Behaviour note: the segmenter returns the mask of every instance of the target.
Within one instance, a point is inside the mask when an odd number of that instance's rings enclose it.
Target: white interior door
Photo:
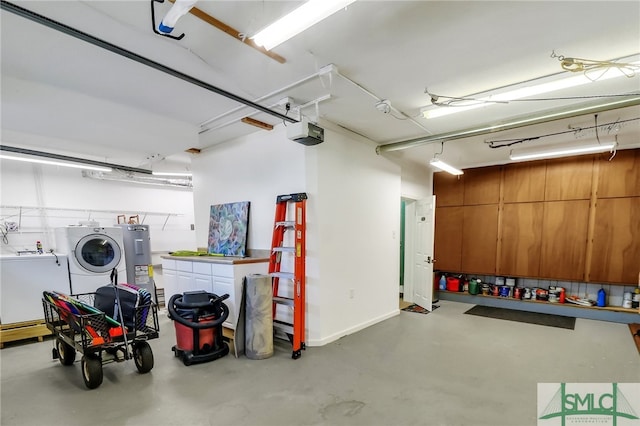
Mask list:
[[[415,216],[415,236],[413,274],[413,302],[430,311],[432,310],[433,290],[433,257],[434,235],[435,211],[435,196],[428,199],[420,200],[416,202]]]
[[[413,303],[414,291],[414,269],[415,223],[415,210],[416,200],[407,200],[405,202],[405,215],[404,219],[405,223],[404,248],[404,285],[403,300],[406,302]]]

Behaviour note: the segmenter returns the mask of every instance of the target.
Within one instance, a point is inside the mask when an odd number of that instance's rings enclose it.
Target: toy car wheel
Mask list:
[[[154,364],[154,359],[151,347],[146,341],[141,341],[143,342],[138,342],[133,345],[133,349],[134,361],[136,366],[138,370],[141,374],[148,373],[153,368]]]
[[[100,386],[103,380],[103,375],[102,362],[99,356],[93,355],[84,355],[81,360],[82,370],[82,374],[85,385],[90,389],[94,389]]]
[[[62,340],[59,337],[56,341],[56,347],[58,354],[58,358],[62,365],[68,366],[74,364],[76,357],[76,350],[71,346]]]

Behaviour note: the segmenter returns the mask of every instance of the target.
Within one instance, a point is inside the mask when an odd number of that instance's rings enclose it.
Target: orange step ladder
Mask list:
[[[273,321],[275,331],[279,330],[287,335],[292,344],[292,359],[298,359],[301,355],[301,350],[306,350],[305,339],[305,292],[306,278],[305,273],[306,243],[306,193],[296,193],[277,196],[276,203],[274,226],[268,273],[272,277],[273,297]],[[283,319],[278,306],[284,306],[285,319]],[[290,230],[294,231],[293,237],[286,234]],[[290,243],[294,246],[284,246]],[[289,209],[292,205],[294,210]]]

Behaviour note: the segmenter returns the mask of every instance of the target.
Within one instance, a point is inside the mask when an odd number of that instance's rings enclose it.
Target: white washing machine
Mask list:
[[[88,293],[95,292],[97,288],[109,284],[111,273],[115,267],[118,272],[118,282],[126,282],[126,265],[124,251],[123,231],[121,227],[70,226],[62,228],[57,228],[55,232],[57,251],[68,255],[70,281],[72,294]]]

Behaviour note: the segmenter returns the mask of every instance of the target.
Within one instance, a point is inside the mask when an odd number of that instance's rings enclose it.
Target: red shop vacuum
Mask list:
[[[192,291],[174,295],[170,299],[168,305],[169,318],[174,321],[177,344],[171,348],[176,357],[181,357],[184,364],[188,366],[192,364],[212,361],[228,354],[229,350],[227,343],[223,341],[222,325],[229,315],[229,308],[222,302],[230,296],[226,294],[220,296],[203,291]]]

